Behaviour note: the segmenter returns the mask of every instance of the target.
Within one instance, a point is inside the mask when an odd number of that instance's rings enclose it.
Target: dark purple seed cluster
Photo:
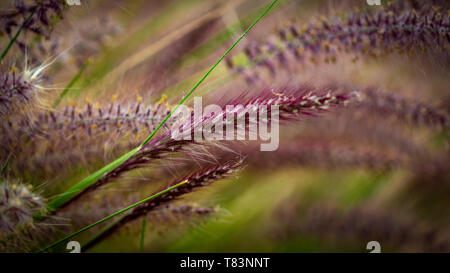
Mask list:
[[[177,180],[168,187],[182,183],[181,185],[142,204],[131,210],[127,215],[110,227],[104,232],[87,243],[83,248],[88,249],[111,234],[121,227],[149,213],[153,212],[157,209],[163,208],[163,206],[169,204],[178,198],[184,195],[192,192],[199,188],[207,186],[217,181],[228,177],[239,170],[242,166],[243,161],[240,159],[225,163],[219,164],[215,166],[197,171],[182,179]],[[199,212],[204,214],[208,212],[204,210]]]
[[[12,72],[6,73],[0,73],[0,116],[3,120],[15,112],[20,112],[16,109],[22,109],[27,107],[31,102],[37,92],[37,88],[31,80],[23,76],[23,74],[17,73],[14,68]]]
[[[44,209],[45,202],[41,196],[31,191],[31,185],[30,185],[2,180],[0,184],[0,233],[10,233],[27,224],[32,224],[33,220],[32,219],[33,214],[38,211]]]
[[[255,83],[259,77],[257,67],[265,68],[273,77],[278,69],[293,69],[300,64],[313,63],[335,63],[340,54],[351,55],[354,61],[363,56],[369,56],[376,57],[396,52],[411,55],[426,53],[431,48],[448,53],[450,49],[450,20],[446,11],[441,12],[437,10],[415,11],[388,11],[384,10],[372,14],[352,13],[344,18],[335,17],[330,19],[324,19],[313,22],[306,26],[301,28],[294,24],[279,30],[278,37],[262,43],[250,43],[244,51],[249,63],[245,66],[236,66],[230,58],[226,63],[230,69],[244,77],[249,84]]]
[[[424,125],[434,127],[449,128],[450,123],[448,115],[445,111],[432,106],[426,105],[423,103],[416,103],[396,94],[385,92],[381,92],[371,88],[369,88],[362,93],[363,98],[358,106],[359,108],[383,115],[384,117],[393,116],[412,125]]]
[[[25,32],[30,32],[48,39],[50,36],[52,28],[52,24],[53,18],[63,18],[62,13],[65,5],[66,5],[64,0],[33,0],[32,2],[20,0],[15,0],[13,7],[4,11],[0,15],[0,34],[5,34],[12,38],[21,26]],[[18,39],[15,42],[24,52],[29,50],[28,44]]]

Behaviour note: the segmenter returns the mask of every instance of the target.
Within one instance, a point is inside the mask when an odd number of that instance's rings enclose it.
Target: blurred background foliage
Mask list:
[[[449,251],[449,201],[450,185],[448,159],[448,123],[438,127],[418,125],[413,118],[395,119],[383,111],[343,110],[281,126],[280,150],[269,155],[263,152],[246,153],[246,167],[236,176],[214,184],[173,203],[212,208],[214,213],[203,216],[183,218],[165,216],[153,218],[148,215],[143,252],[368,252],[365,245],[370,241],[380,241],[383,252],[422,252]],[[49,109],[64,88],[81,69],[80,75],[56,108],[61,113],[66,107],[84,110],[86,104],[108,107],[112,102],[125,107],[139,101],[145,104],[158,103],[169,109],[185,94],[262,11],[270,1],[264,0],[132,0],[81,0],[81,6],[66,6],[63,15],[52,27],[51,36],[25,34],[19,39],[29,46],[28,53],[31,62],[41,63],[51,56],[58,56],[46,73],[45,85],[58,87],[45,93],[42,108]],[[444,53],[430,55],[410,54],[392,54],[355,61],[352,54],[343,53],[336,63],[299,64],[287,72],[278,66],[275,77],[264,71],[259,72],[260,82],[250,84],[223,61],[193,95],[204,97],[204,103],[226,100],[237,94],[267,88],[279,89],[302,84],[386,90],[411,102],[434,106],[446,117],[450,108],[448,48]],[[144,197],[171,181],[183,171],[182,165],[193,160],[187,155],[174,155],[142,168],[128,172],[116,181],[82,197],[76,208],[67,209],[60,215],[68,226],[56,234],[63,235]],[[364,14],[390,8],[386,0],[379,6],[368,6],[366,1],[298,0],[280,0],[271,11],[232,52],[229,60],[235,67],[252,65],[244,51],[255,43],[261,43],[279,36],[279,32],[293,24],[301,26],[338,16],[344,18],[351,12]],[[10,176],[17,177],[34,185],[48,198],[58,194],[144,139],[148,131],[132,132],[113,138],[103,138],[88,143],[101,155],[88,160],[86,152],[61,168],[48,162],[30,169],[28,164],[37,154],[24,156],[16,165],[12,164]],[[94,252],[139,252],[142,232],[142,221],[133,221],[88,250]],[[394,3],[403,2],[409,7],[428,5],[439,8],[439,12],[448,16],[448,3],[444,1],[390,1]],[[19,47],[15,47],[3,62],[21,66],[25,58]],[[296,151],[289,148],[294,142],[305,147]],[[92,231],[78,237],[81,242],[91,237]],[[42,152],[41,158],[48,160],[53,156],[50,152]],[[68,144],[61,152],[69,155],[73,148]],[[3,49],[9,40],[2,38],[0,45]],[[12,5],[4,0],[1,5],[5,9]],[[385,104],[398,103],[386,99]],[[240,155],[240,147],[232,147]],[[397,161],[408,163],[397,165]]]

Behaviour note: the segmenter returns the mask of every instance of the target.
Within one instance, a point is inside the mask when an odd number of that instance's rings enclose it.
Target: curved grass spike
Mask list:
[[[234,43],[219,59],[196,84],[167,115],[145,140],[137,147],[110,163],[100,169],[84,179],[72,187],[67,191],[57,197],[47,204],[47,211],[50,212],[54,211],[76,196],[85,189],[99,180],[104,174],[113,170],[125,162],[142,149],[147,144],[178,108],[178,107],[184,103],[197,88],[206,78],[228,54],[243,38],[270,10],[278,0],[273,0],[269,6],[264,11],[246,30]],[[42,219],[46,215],[38,214],[34,216],[36,220]],[[87,228],[88,229],[100,223],[101,222],[97,222]]]
[[[158,126],[148,137],[141,145],[142,146],[146,145],[156,133],[159,129],[170,117],[178,108],[181,105],[186,101],[195,90],[205,79],[217,66],[228,54],[243,38],[253,27],[274,5],[278,0],[274,0],[267,8],[247,29],[235,42],[207,72],[203,77],[182,99],[172,110],[166,117]]]
[[[232,174],[241,169],[243,161],[242,157],[238,160],[234,159],[226,163],[222,163],[211,167],[201,169],[189,175],[184,179],[176,180],[176,182],[171,185],[175,185],[184,181],[185,183],[178,188],[168,192],[163,195],[159,196],[154,199],[148,201],[133,209],[127,214],[122,215],[115,221],[89,238],[87,242],[83,243],[82,250],[86,251],[110,235],[123,226],[142,217],[145,219],[146,215],[165,205],[174,201],[184,195],[192,192],[199,188],[205,187],[228,177]],[[143,247],[145,232],[145,227],[143,223],[141,239],[141,250]]]
[[[140,201],[120,210],[98,221],[79,230],[55,242],[40,250],[39,252],[43,252],[48,250],[71,238],[100,224],[122,213],[140,205],[146,202],[164,194],[189,182],[185,180],[181,182],[165,189],[150,196]]]
[[[107,236],[116,229],[127,223],[145,215],[147,213],[160,206],[168,203],[183,195],[191,192],[198,188],[210,185],[212,182],[225,178],[242,166],[243,160],[239,159],[238,161],[234,161],[195,172],[186,178],[176,182],[170,186],[128,207],[118,211],[100,220],[95,223],[85,227],[74,233],[65,237],[41,250],[39,252],[43,252],[101,223],[128,210],[133,209],[129,214],[123,214],[114,221],[109,224],[99,231],[84,244],[84,248],[93,246],[97,242]]]

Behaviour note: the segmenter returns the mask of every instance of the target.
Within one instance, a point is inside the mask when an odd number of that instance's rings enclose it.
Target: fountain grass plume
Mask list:
[[[46,89],[41,84],[42,77],[45,70],[51,63],[44,63],[36,67],[32,68],[28,66],[27,59],[25,59],[25,66],[21,72],[17,67],[13,66],[7,71],[0,72],[0,116],[3,122],[11,116],[15,114],[24,112],[29,113],[32,105],[37,101],[39,101],[39,96],[42,91]]]
[[[169,187],[183,183],[178,187],[173,189],[153,199],[147,201],[134,208],[111,224],[107,226],[92,237],[88,241],[83,247],[85,251],[108,236],[124,225],[148,214],[156,209],[175,201],[180,197],[199,188],[208,186],[216,181],[221,180],[237,172],[242,167],[243,159],[238,159],[225,163],[202,169],[172,183]],[[205,211],[198,211],[201,213],[205,213]]]
[[[43,248],[38,252],[44,252],[84,232],[123,213],[142,205],[144,206],[138,210],[146,210],[148,206],[154,207],[151,205],[151,200],[159,198],[161,196],[171,199],[173,196],[176,197],[183,193],[189,192],[205,183],[207,186],[213,181],[206,181],[192,180],[194,181],[193,185],[186,185],[191,181],[185,179],[154,194],[140,201],[122,209],[108,216],[69,235]],[[232,168],[241,166],[242,160],[230,166]],[[218,175],[214,172],[206,171],[206,175]],[[107,228],[114,225],[115,222],[108,224]],[[219,172],[219,174],[224,175],[224,173]],[[181,191],[176,190],[181,187]],[[198,176],[193,176],[194,179]]]
[[[279,111],[280,119],[285,121],[294,120],[307,116],[316,115],[322,111],[327,111],[329,108],[354,101],[358,96],[354,93],[348,93],[336,94],[329,92],[323,94],[305,91],[301,87],[300,90],[287,90],[286,94],[274,92],[273,90],[265,90],[256,95],[245,98],[245,94],[239,96],[229,101],[227,105],[241,105],[245,106],[233,109],[224,108],[221,116],[224,117],[237,115],[238,116],[249,113],[250,115],[245,115],[245,128],[248,129],[250,134],[255,133],[250,130],[254,121],[250,119],[251,112],[256,114],[260,106],[279,106]],[[73,192],[67,195],[64,200],[62,196],[50,202],[49,206],[62,207],[66,206],[73,202],[85,194],[94,190],[101,186],[106,184],[122,174],[134,169],[142,167],[155,160],[163,158],[169,154],[190,151],[197,146],[206,146],[215,141],[197,141],[192,137],[195,131],[206,126],[211,127],[218,126],[220,115],[203,115],[199,121],[189,122],[188,126],[191,130],[183,131],[183,134],[190,134],[191,138],[187,140],[183,137],[172,137],[178,133],[176,125],[147,143],[129,157],[115,167],[103,174],[103,176],[96,181],[79,189],[76,194]],[[272,120],[269,116],[268,121]]]
[[[379,57],[390,54],[399,53],[410,57],[427,53],[436,55],[438,51],[448,56],[450,48],[450,16],[445,12],[438,9],[427,9],[419,11],[407,10],[381,10],[372,14],[362,13],[351,13],[344,18],[336,17],[328,19],[323,18],[312,22],[302,27],[292,24],[286,28],[281,28],[278,32],[278,37],[261,43],[255,42],[249,43],[242,52],[248,62],[244,65],[235,63],[230,57],[227,61],[228,68],[244,77],[249,84],[255,83],[259,78],[257,71],[261,68],[267,70],[269,75],[273,77],[279,69],[284,70],[300,66],[306,63],[315,64],[321,63],[334,64],[341,55],[348,55],[355,61],[365,56],[372,57]]]
[[[49,211],[53,211],[66,203],[83,191],[94,184],[106,174],[112,171],[138,153],[153,137],[166,122],[177,108],[185,102],[197,88],[229,53],[242,39],[270,10],[275,5],[278,0],[274,0],[264,11],[247,29],[233,44],[219,59],[194,86],[181,100],[174,108],[160,123],[144,141],[137,147],[133,149],[107,165],[100,169],[81,181],[49,203],[47,208]],[[42,218],[44,215],[36,215],[36,219]]]

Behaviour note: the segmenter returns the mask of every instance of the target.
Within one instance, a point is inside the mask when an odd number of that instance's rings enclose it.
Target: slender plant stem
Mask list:
[[[146,215],[144,215],[142,223],[141,242],[140,240],[140,252],[142,253],[143,251],[145,239],[146,223]]]
[[[24,27],[31,19],[35,13],[36,11],[36,9],[32,11],[28,17],[22,24],[19,28],[14,36],[10,41],[8,45],[0,57],[0,62],[1,62],[8,52],[12,46],[13,44],[17,39]]]
[[[278,0],[274,0],[265,10],[247,29],[234,43],[219,59],[207,72],[200,80],[182,99],[168,114],[146,139],[142,142],[141,146],[146,145],[156,133],[164,124],[178,108],[178,107],[184,103],[197,88],[206,78],[228,54],[243,38],[263,16],[269,12],[269,11],[274,5]]]
[[[55,242],[40,250],[39,252],[44,252],[60,244],[69,239],[102,223],[122,213],[131,209],[159,196],[187,183],[188,183],[188,180],[185,180],[165,189],[146,198],[129,206],[118,211],[100,220],[81,229]]]
[[[85,241],[83,243],[82,251],[88,249],[86,248],[90,248],[93,243],[106,232],[107,232],[116,225],[122,221],[122,220],[126,215],[127,214],[123,214],[120,216],[116,217],[116,219],[104,227],[102,228],[92,236]]]
[[[91,184],[94,183],[107,172],[112,170],[130,158],[149,142],[150,140],[167,120],[176,109],[173,109],[159,125],[141,145],[107,165],[90,176],[80,182],[69,190],[69,193],[59,197],[49,204],[49,208],[53,210],[65,203],[78,194],[78,192],[84,189]],[[100,220],[77,231],[51,244],[40,251],[43,252],[67,240],[104,222],[120,214],[161,195],[188,182],[186,180],[177,184],[155,194],[136,203],[118,211]],[[248,28],[238,39],[222,56],[203,77],[180,102],[176,107],[177,108],[187,100],[187,99],[223,59],[237,44],[269,11],[275,4],[279,0],[274,0],[267,8]]]
[[[125,162],[142,149],[153,137],[177,109],[181,105],[184,103],[197,88],[206,78],[228,54],[243,38],[269,11],[275,4],[279,0],[274,0],[264,11],[247,29],[233,44],[219,59],[181,100],[168,114],[152,132],[139,146],[110,163],[89,176],[70,188],[70,189],[53,200],[47,205],[47,210],[51,212],[57,209],[68,202],[75,197],[81,192],[98,181],[104,174],[113,170]],[[42,219],[43,215],[37,214],[34,219]]]
[[[86,61],[75,76],[74,76],[70,82],[66,87],[61,93],[60,95],[55,101],[52,106],[54,108],[59,104],[62,99],[68,92],[72,87],[78,80],[81,76],[84,71],[90,63],[90,61],[89,57]]]

